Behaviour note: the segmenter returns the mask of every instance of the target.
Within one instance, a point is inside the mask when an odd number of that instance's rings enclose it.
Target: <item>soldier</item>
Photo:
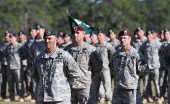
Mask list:
[[[170,65],[169,61],[170,63],[169,59],[170,59],[169,55],[169,51],[168,47],[169,49],[168,45],[170,44],[170,31],[167,29],[165,29],[164,32],[164,36],[165,40],[162,42],[161,53],[162,63],[162,67],[165,68],[161,70],[160,85],[161,91],[160,89],[161,93],[160,92],[161,96],[161,100],[164,101],[164,97],[166,92],[167,86],[168,86],[168,104],[170,103],[170,102],[169,98],[170,100],[169,94],[170,96],[169,91],[169,84],[168,84],[167,84],[167,76],[168,78],[168,82],[169,83],[170,80],[169,79],[170,78],[169,75],[169,65]]]
[[[36,28],[37,32],[37,33],[40,39],[41,39],[45,38],[42,36],[44,36],[45,28],[44,26],[40,24],[39,26],[38,24]]]
[[[105,99],[107,104],[111,104],[112,96],[111,81],[111,77],[110,73],[109,62],[111,58],[113,52],[112,51],[112,47],[109,43],[108,44],[105,40],[106,37],[103,29],[99,28],[98,31],[97,35],[98,39],[98,44],[96,44],[96,49],[97,51],[100,55],[103,61],[104,69],[103,71],[102,69],[101,76],[102,82],[101,82],[99,94],[100,99],[100,103],[104,103],[104,101]]]
[[[98,42],[97,33],[97,31],[98,33],[97,28],[93,27],[91,27],[91,31],[90,35],[91,41],[91,45],[95,46]]]
[[[64,33],[63,32],[59,32],[57,36],[58,40],[57,39],[57,44],[60,45],[64,43],[64,38],[63,37]]]
[[[108,35],[110,39],[109,43],[114,47],[115,47],[116,50],[120,44],[119,40],[117,39],[116,38],[116,33],[112,30],[114,29],[110,29]]]
[[[35,83],[31,77],[31,71],[34,69],[32,68],[33,62],[32,64],[33,60],[32,57],[29,56],[32,54],[31,51],[32,44],[34,43],[35,39],[37,36],[37,29],[36,31],[37,27],[35,26],[33,26],[29,28],[29,37],[27,41],[22,47],[22,51],[24,56],[22,57],[25,57],[27,60],[27,66],[26,73],[27,81],[28,81],[26,85],[27,86],[26,89],[27,93],[27,97],[24,99],[28,101],[28,100],[32,100],[30,101],[35,102],[34,98],[35,99],[34,93],[33,93],[35,89]]]
[[[114,90],[112,100],[112,104],[133,104],[140,103],[136,101],[136,97],[138,93],[137,94],[138,82],[139,76],[145,76],[143,75],[147,74],[147,65],[144,58],[140,52],[131,46],[130,42],[131,40],[131,36],[128,30],[126,29],[124,30],[120,30],[118,39],[119,38],[121,46],[121,48],[116,51],[117,52],[113,54],[110,64],[111,72],[114,76]]]
[[[4,53],[7,58],[7,66],[8,64],[7,75],[8,75],[7,78],[8,79],[9,91],[10,99],[6,99],[5,101],[9,101],[14,100],[14,93],[15,95],[14,86],[14,82],[16,82],[17,91],[20,98],[19,99],[20,102],[24,102],[23,96],[24,98],[24,93],[22,88],[22,84],[21,71],[20,72],[21,66],[21,61],[20,52],[21,44],[17,42],[17,35],[13,33],[11,33],[10,36],[10,40],[11,44],[8,44],[10,45],[6,48],[5,53]]]
[[[138,37],[137,35],[137,39],[136,39],[132,42],[132,46],[137,49],[139,50],[140,46],[148,39],[144,36],[144,30],[140,27],[139,26],[136,30]]]
[[[30,48],[29,53],[30,62],[33,62],[35,57],[37,57],[41,52],[45,50],[44,34],[45,33],[39,32],[39,35],[37,30],[39,29],[39,28],[38,24],[36,27],[34,26],[35,29],[36,28],[37,35]],[[33,100],[32,98],[31,102],[35,102],[33,101],[36,100],[36,96],[37,92],[36,93],[37,89],[36,83],[37,82],[33,81]],[[34,69],[35,68],[32,68],[32,72]]]
[[[91,43],[90,34],[88,32],[85,36],[84,41],[88,43],[89,45]]]
[[[99,77],[100,79],[99,74],[103,68],[103,64],[99,54],[97,53],[96,48],[83,41],[85,35],[85,31],[83,27],[81,26],[73,26],[75,27],[71,27],[73,33],[72,34],[72,39],[73,43],[67,46],[65,49],[66,50],[72,55],[78,64],[80,68],[80,70],[83,74],[83,81],[85,85],[85,88],[80,90],[71,89],[71,103],[74,104],[78,104],[79,101],[79,104],[87,104],[85,103],[92,104],[96,104],[98,99],[98,92],[100,84],[97,80],[97,83],[96,81]],[[89,95],[90,93],[90,97]]]
[[[21,31],[19,33],[18,31],[19,41],[21,44],[22,45],[20,49],[21,65],[21,71],[20,69],[21,73],[21,77],[23,82],[22,83],[22,89],[25,93],[24,81],[25,82],[26,88],[27,90],[28,88],[28,83],[27,85],[28,81],[28,80],[26,76],[27,75],[26,72],[27,74],[26,68],[27,70],[27,61],[25,57],[24,58],[25,54],[24,56],[24,50],[22,50],[22,48],[25,44],[27,40],[27,34],[26,36],[25,32]]]
[[[149,74],[145,76],[143,80],[144,84],[143,101],[143,103],[146,103],[147,101],[151,96],[149,92],[150,92],[151,88],[151,80],[153,80],[156,90],[156,97],[158,97],[158,101],[156,101],[160,104],[162,104],[162,102],[160,98],[160,94],[159,77],[159,72],[160,64],[159,55],[161,48],[161,43],[159,41],[155,40],[152,32],[150,31],[149,31],[146,33],[147,37],[147,41],[141,46],[140,50],[144,56],[147,60],[149,70]]]
[[[0,52],[2,57],[1,58],[1,64],[2,68],[1,66],[2,79],[1,90],[1,95],[2,99],[6,99],[6,92],[7,86],[6,88],[7,82],[7,61],[6,57],[3,56],[5,55],[2,55],[6,49],[9,44],[10,44],[10,40],[9,35],[10,37],[10,32],[6,31],[5,34],[5,41],[1,43],[0,48]]]
[[[36,104],[71,104],[70,100],[71,96],[70,92],[70,87],[77,90],[83,87],[81,82],[80,81],[81,74],[79,72],[79,67],[72,56],[68,53],[58,48],[57,48],[56,44],[57,44],[57,33],[51,30],[46,30],[44,36],[46,48],[47,49],[43,51],[35,58],[34,71],[33,75],[35,79],[38,83],[37,84],[37,100]]]
[[[65,33],[63,35],[64,43],[60,45],[59,44],[59,48],[64,48],[68,45],[72,43],[71,40],[71,38],[69,34]]]

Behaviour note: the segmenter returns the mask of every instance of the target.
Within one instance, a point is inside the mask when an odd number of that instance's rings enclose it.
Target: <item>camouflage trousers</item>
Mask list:
[[[168,69],[168,104],[170,104],[170,67],[166,68]]]
[[[151,90],[152,92],[151,87],[151,80],[153,80],[155,88],[156,88],[156,97],[160,97],[160,93],[159,78],[159,69],[150,69],[150,70],[149,74],[144,77],[143,79],[144,87],[143,92],[144,90],[143,95],[143,97],[146,98],[152,96]]]
[[[163,67],[161,67],[160,70],[159,82],[160,88],[160,96],[163,97],[165,96],[166,90],[168,86],[167,83],[168,79],[167,75],[168,77],[168,70],[167,70]]]
[[[99,91],[101,80],[101,79],[100,75],[96,75],[98,76],[93,76],[92,78],[92,82],[90,88],[90,97],[87,104],[97,104],[99,95]]]
[[[81,89],[71,89],[71,104],[87,104],[89,98],[90,90],[90,84],[85,87],[87,88]]]
[[[15,90],[14,82],[15,83],[16,83],[17,94],[21,97],[25,96],[24,95],[24,90],[23,92],[24,87],[22,81],[22,79],[21,70],[17,69],[8,69],[7,72],[8,86],[10,87],[8,89],[11,101],[12,100],[14,100]]]
[[[70,100],[66,100],[64,101],[52,102],[36,102],[36,104],[71,104]]]
[[[137,103],[136,98],[137,94],[138,94],[136,89],[116,89],[115,87],[112,99],[112,104],[136,104]]]
[[[110,70],[102,70],[101,75],[101,81],[99,93],[99,97],[102,97],[106,99],[106,100],[110,100],[111,102],[112,98],[112,94],[111,81],[111,77]]]
[[[1,91],[1,95],[3,99],[6,99],[6,95],[7,83],[7,66],[6,65],[2,65],[1,74],[2,72],[2,78]]]

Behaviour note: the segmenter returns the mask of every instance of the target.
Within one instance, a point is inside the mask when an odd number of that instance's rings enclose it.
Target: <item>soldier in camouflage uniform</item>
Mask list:
[[[149,31],[146,33],[147,37],[148,40],[141,46],[140,50],[144,56],[147,60],[149,70],[149,74],[145,76],[143,80],[144,84],[143,101],[143,103],[145,103],[148,101],[145,99],[149,99],[149,97],[151,97],[150,93],[149,93],[151,89],[150,90],[151,86],[151,80],[153,80],[156,90],[156,97],[158,97],[158,101],[156,101],[160,104],[162,103],[160,97],[160,93],[159,78],[159,74],[160,62],[159,53],[160,55],[161,45],[162,45],[159,41],[155,40],[154,41],[153,33],[150,31]]]
[[[91,31],[90,35],[91,41],[91,45],[95,46],[98,42],[97,33],[97,31],[98,33],[97,28],[93,27],[91,27]]]
[[[24,92],[22,88],[22,84],[21,71],[20,72],[21,68],[21,64],[20,49],[22,45],[21,44],[17,42],[17,35],[13,33],[11,33],[10,36],[11,45],[10,43],[9,46],[8,45],[5,51],[5,53],[4,53],[7,58],[7,66],[8,64],[7,74],[8,76],[7,77],[8,81],[9,89],[10,100],[14,100],[15,91],[14,90],[14,82],[16,82],[17,91],[17,95],[18,94],[20,98],[19,100],[20,102],[24,102],[23,96],[24,98]]]
[[[107,43],[109,43],[114,47],[115,47],[116,50],[120,44],[119,40],[117,39],[116,38],[116,33],[112,30],[114,29],[110,29],[108,35],[110,39],[111,40]]]
[[[56,43],[57,45],[57,36],[56,32],[49,30],[47,30],[44,35],[46,50],[42,51],[35,59],[33,76],[37,82],[37,104],[71,104],[71,94],[70,87],[77,90],[81,89],[83,87],[84,89],[84,85],[80,82],[81,73],[78,72],[80,71],[79,67],[72,56],[67,52],[62,50],[62,49],[57,48]]]
[[[63,49],[68,45],[72,43],[71,40],[71,38],[69,34],[65,33],[64,32],[63,37],[64,43],[59,45],[58,47]]]
[[[28,81],[26,85],[27,87],[26,92],[27,90],[27,98],[26,96],[25,100],[29,100],[34,99],[31,101],[35,102],[35,97],[33,93],[35,89],[35,83],[31,77],[31,71],[33,70],[32,66],[33,68],[33,60],[31,56],[30,58],[30,54],[32,54],[31,51],[32,44],[33,44],[37,35],[37,29],[36,31],[37,27],[35,26],[33,26],[29,28],[29,34],[30,34],[29,38],[26,43],[22,46],[22,51],[24,56],[22,57],[25,57],[27,60],[27,67],[26,72],[27,70],[26,74],[27,80]]]
[[[139,76],[143,76],[147,74],[147,65],[145,60],[141,53],[137,50],[131,46],[130,42],[131,40],[131,36],[128,30],[124,29],[126,30],[121,30],[119,33],[119,38],[121,46],[121,48],[116,51],[117,52],[113,54],[110,64],[111,72],[114,76],[114,90],[113,95],[112,104],[133,104],[140,103],[136,101],[137,94],[138,82]]]
[[[5,55],[2,55],[6,49],[6,48],[10,43],[10,37],[9,39],[10,34],[7,30],[5,33],[5,41],[0,44],[0,48],[1,58],[1,64],[2,68],[1,66],[2,79],[1,90],[1,95],[2,99],[6,99],[6,92],[7,86],[6,88],[7,82],[7,61],[6,57],[3,56]]]
[[[167,29],[165,29],[164,32],[164,36],[165,40],[162,42],[161,53],[162,61],[162,65],[164,69],[161,70],[162,74],[161,72],[160,83],[161,91],[160,89],[161,93],[160,92],[161,96],[161,100],[164,101],[164,97],[166,92],[167,86],[168,86],[168,104],[170,103],[170,95],[169,97],[170,93],[169,95],[170,90],[169,89],[170,89],[169,85],[170,81],[169,77],[170,75],[169,76],[170,70],[170,61],[169,52],[170,36],[170,31]],[[168,78],[168,85],[167,83],[167,76]]]
[[[144,35],[144,30],[140,27],[139,26],[136,30],[138,36],[139,37],[132,42],[132,46],[138,50],[139,50],[141,45],[145,42],[146,42],[147,39]]]
[[[38,25],[36,26],[37,32],[37,37],[36,35],[35,39],[32,44],[30,48],[29,53],[30,61],[33,62],[34,58],[38,56],[41,52],[45,50],[44,34],[43,32],[39,32],[41,31],[45,31],[45,28],[41,25],[43,27],[41,27]],[[36,86],[37,87],[35,82],[33,82],[33,98],[36,99],[37,90]],[[43,29],[40,30],[40,28],[43,28]],[[31,69],[34,70],[34,68]]]
[[[100,99],[100,103],[104,103],[104,99],[106,99],[106,103],[109,104],[111,104],[112,96],[111,81],[111,77],[110,73],[109,62],[111,58],[112,54],[112,46],[108,43],[105,41],[105,37],[106,37],[103,29],[99,28],[98,27],[98,31],[97,35],[98,39],[98,44],[95,45],[96,47],[97,52],[99,53],[103,61],[104,70],[102,70],[101,75],[101,80],[102,78],[101,82],[99,94]]]
[[[28,88],[28,80],[26,74],[27,76],[27,70],[26,72],[27,66],[27,61],[25,57],[23,57],[24,55],[24,51],[23,53],[22,48],[25,44],[27,40],[27,34],[26,36],[25,32],[22,31],[18,32],[19,40],[19,42],[20,42],[22,46],[20,50],[21,50],[20,55],[21,53],[20,57],[21,55],[21,78],[23,79],[22,82],[23,80],[22,84],[24,84],[24,81],[26,86],[25,87],[23,86],[25,85],[22,85],[22,89],[23,89],[25,93],[25,88],[26,87],[26,91]]]
[[[74,26],[73,29],[72,39],[73,43],[67,46],[65,49],[66,50],[72,55],[78,64],[80,68],[80,70],[83,74],[83,83],[85,84],[84,89],[79,90],[71,89],[71,103],[74,104],[87,104],[85,103],[92,104],[96,104],[98,99],[98,95],[100,83],[97,79],[100,78],[99,75],[103,67],[103,64],[99,54],[97,53],[96,48],[92,46],[87,43],[84,42],[83,39],[85,35],[85,31],[83,27],[81,26]]]

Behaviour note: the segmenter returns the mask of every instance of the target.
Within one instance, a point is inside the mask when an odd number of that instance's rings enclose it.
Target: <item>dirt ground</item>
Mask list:
[[[10,102],[6,103],[2,101],[0,101],[0,104],[36,104],[28,101],[22,102],[24,103],[16,102]],[[153,96],[155,96],[155,89],[153,85],[153,81],[152,84],[152,88]],[[143,85],[142,81],[140,85],[141,91],[141,95],[143,91],[142,89],[144,88],[142,87]],[[169,104],[167,102],[167,98],[166,99],[165,97],[165,102],[162,104]],[[149,104],[157,104],[155,100],[153,103],[146,103]],[[166,92],[166,97],[167,97],[167,93]],[[99,103],[97,104],[101,104],[103,103]],[[113,82],[112,81],[112,83],[113,83]],[[7,93],[7,95],[8,95],[8,94]],[[105,103],[104,102],[104,104],[105,104]]]

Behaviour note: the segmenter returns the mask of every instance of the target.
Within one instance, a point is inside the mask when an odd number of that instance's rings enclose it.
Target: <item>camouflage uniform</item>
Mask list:
[[[117,52],[113,54],[113,55],[112,59],[110,63],[111,73],[112,74],[114,75],[114,91],[113,95],[112,104],[133,104],[140,103],[135,100],[137,100],[136,97],[137,97],[139,93],[137,93],[138,84],[139,76],[143,76],[147,74],[147,65],[145,60],[141,53],[137,50],[135,48],[131,47],[131,49],[127,52],[123,52],[121,48],[117,50]]]
[[[120,43],[118,39],[113,40],[115,41],[111,41],[107,42],[110,43],[114,48],[115,46],[115,50],[116,49],[119,47]]]
[[[147,38],[144,36],[142,40],[140,39],[136,39],[132,42],[132,46],[138,50],[139,50],[142,44],[147,41]]]
[[[1,68],[2,78],[1,91],[1,95],[3,99],[6,99],[6,92],[7,86],[6,88],[7,82],[7,60],[5,56],[3,55],[7,47],[10,43],[6,41],[4,42],[2,42],[0,46],[1,60]]]
[[[70,42],[61,44],[58,46],[59,48],[63,49],[67,46],[72,43],[71,40]]]
[[[170,95],[169,97],[170,93],[169,94],[170,90],[170,86],[169,84],[170,82],[170,78],[169,80],[170,76],[170,49],[169,51],[170,45],[170,40],[167,40],[162,43],[161,51],[162,61],[162,65],[165,69],[161,71],[165,73],[163,73],[161,78],[162,80],[160,81],[161,91],[160,89],[161,93],[161,96],[165,96],[166,90],[167,85],[168,87],[168,104],[170,103]],[[168,78],[168,85],[167,82],[167,76]]]
[[[80,68],[80,70],[83,74],[83,81],[85,84],[85,88],[80,90],[77,90],[71,89],[71,103],[73,104],[77,104],[79,101],[79,104],[86,104],[88,101],[88,104],[96,104],[98,99],[98,91],[100,86],[100,82],[96,79],[100,78],[99,75],[103,67],[102,61],[99,54],[97,53],[96,48],[92,46],[87,43],[83,42],[84,43],[80,46],[77,46],[77,47],[73,45],[73,43],[67,46],[65,49],[66,50],[72,55],[78,64]],[[90,93],[90,97],[89,95]]]
[[[150,71],[148,75],[144,77],[144,89],[143,96],[146,98],[150,96],[151,96],[149,92],[150,92],[151,80],[155,81],[154,82],[154,84],[156,88],[156,96],[159,97],[160,97],[160,93],[159,78],[159,71],[160,65],[159,54],[161,47],[161,43],[158,41],[154,40],[150,43],[146,42],[141,46],[140,50],[143,54],[147,60],[149,71]]]
[[[35,39],[30,48],[29,54],[30,60],[30,62],[33,62],[34,58],[40,54],[40,53],[46,49],[45,47],[45,43],[43,39]],[[33,81],[33,98],[37,99],[36,98],[37,94],[36,96],[37,92],[36,93],[37,89],[36,91],[37,88],[36,83],[37,82]],[[32,68],[32,72],[34,69],[35,68]]]
[[[16,82],[17,91],[19,96],[22,97],[24,96],[24,92],[22,88],[22,84],[21,71],[20,72],[21,66],[21,62],[20,51],[21,45],[22,44],[18,43],[14,45],[10,44],[6,49],[5,55],[7,58],[7,66],[8,64],[7,75],[9,76],[7,76],[9,88],[10,99],[13,100],[14,100],[14,82]]]
[[[64,51],[61,49],[57,48],[53,53],[48,54],[44,51],[39,55],[35,58],[34,71],[33,75],[35,79],[37,82],[37,104],[61,104],[71,104],[71,99],[70,101],[71,95],[70,87],[74,89],[78,90],[85,87],[84,86],[80,81],[80,76],[79,67],[72,56],[68,53]]]
[[[33,43],[34,41],[34,39],[28,39],[25,44],[21,47],[22,53],[22,57],[26,59],[27,62],[25,64],[27,65],[26,70],[26,76],[25,74],[26,78],[26,82],[27,80],[26,85],[26,89],[27,93],[32,95],[33,97],[33,79],[31,78],[31,74],[33,62],[31,58],[31,57],[28,56],[32,53],[30,51]]]
[[[170,41],[167,41],[166,40],[162,41],[161,53],[160,58],[161,67],[160,70],[159,82],[160,88],[160,96],[163,97],[165,96],[166,91],[168,84],[167,86],[168,69],[167,71],[168,66],[164,63],[166,63],[166,58],[167,60],[168,53],[166,52],[169,52],[165,50],[167,50],[167,47],[170,42]]]
[[[104,44],[96,44],[96,49],[97,51],[100,55],[103,61],[104,70],[102,70],[101,74],[101,78],[102,82],[100,86],[99,96],[102,98],[106,98],[106,100],[111,101],[112,99],[112,95],[111,84],[111,80],[110,69],[108,65],[109,65],[109,61],[112,55],[112,47],[109,43],[105,42]]]

